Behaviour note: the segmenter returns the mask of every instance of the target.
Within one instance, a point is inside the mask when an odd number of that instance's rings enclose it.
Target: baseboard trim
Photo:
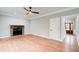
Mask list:
[[[49,37],[44,36],[35,34],[31,34],[29,35],[33,35],[45,38],[49,39]]]
[[[53,39],[50,38],[45,36],[34,34],[30,34],[33,35],[45,38],[53,40],[62,42],[64,40],[57,40],[53,38]]]
[[[1,38],[6,38],[11,36],[2,36],[4,37],[0,37]]]

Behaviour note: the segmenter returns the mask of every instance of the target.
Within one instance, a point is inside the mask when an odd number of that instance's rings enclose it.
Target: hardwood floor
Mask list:
[[[34,52],[32,51],[39,52],[61,52],[65,51],[64,47],[64,43],[57,41],[45,38],[33,35],[20,35],[22,36],[17,36],[6,38],[2,38],[4,39],[0,41],[0,51],[3,52],[25,52],[23,51],[30,52]]]

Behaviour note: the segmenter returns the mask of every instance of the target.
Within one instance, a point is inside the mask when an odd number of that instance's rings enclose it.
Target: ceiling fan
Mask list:
[[[39,12],[33,11],[32,12],[32,7],[28,7],[30,8],[28,9],[24,7],[25,10],[29,12],[26,14],[26,15],[34,13],[35,14],[39,14]]]

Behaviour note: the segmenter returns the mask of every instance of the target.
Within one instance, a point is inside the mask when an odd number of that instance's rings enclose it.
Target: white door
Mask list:
[[[58,18],[54,18],[50,19],[50,23],[49,32],[49,38],[51,39],[60,40],[60,31],[61,33],[60,28],[60,24],[61,20],[60,22],[60,17],[56,17]]]

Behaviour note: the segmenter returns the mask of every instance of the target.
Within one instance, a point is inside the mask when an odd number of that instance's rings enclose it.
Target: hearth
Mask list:
[[[22,35],[24,34],[24,25],[10,25],[10,34],[11,36]]]

